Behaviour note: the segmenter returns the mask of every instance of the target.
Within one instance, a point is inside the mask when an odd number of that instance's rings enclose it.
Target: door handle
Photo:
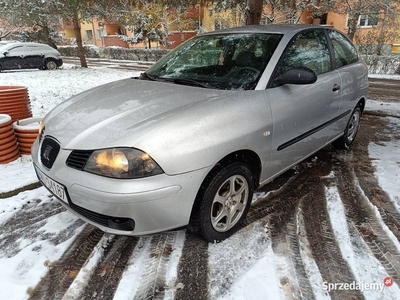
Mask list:
[[[341,86],[340,88],[340,85],[336,84],[335,83],[332,89],[333,92],[335,92],[339,90],[340,90]]]

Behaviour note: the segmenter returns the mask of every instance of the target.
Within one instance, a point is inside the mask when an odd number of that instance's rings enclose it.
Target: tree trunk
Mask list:
[[[84,51],[81,33],[80,29],[80,25],[78,15],[78,13],[76,13],[73,19],[73,23],[76,40],[77,45],[78,49],[78,52],[81,64],[81,67],[87,68],[88,67],[87,64]]]
[[[47,44],[55,49],[57,49],[57,47],[53,41],[51,37],[50,30],[48,26],[43,26],[43,31],[45,35],[46,42]]]
[[[260,24],[263,8],[263,0],[248,0],[247,2],[246,15],[246,25],[258,25]]]
[[[359,13],[355,13],[355,14],[349,17],[348,24],[348,30],[347,34],[349,39],[352,41],[354,41],[354,37],[356,33],[357,29],[358,21],[360,15]]]

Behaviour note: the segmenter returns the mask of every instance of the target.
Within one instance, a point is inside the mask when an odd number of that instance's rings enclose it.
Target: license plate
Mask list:
[[[66,188],[62,185],[53,180],[43,173],[34,165],[35,170],[38,178],[47,189],[59,199],[68,204],[68,200],[66,190]]]

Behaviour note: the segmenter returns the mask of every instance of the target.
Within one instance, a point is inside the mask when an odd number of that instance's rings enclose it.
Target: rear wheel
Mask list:
[[[227,238],[235,232],[236,232],[245,218],[249,209],[252,200],[253,192],[253,177],[251,172],[247,166],[241,163],[232,163],[219,170],[215,170],[210,173],[200,190],[196,200],[195,211],[193,212],[190,223],[190,228],[209,242],[218,242]]]
[[[54,70],[58,68],[56,67],[58,67],[56,62],[54,60],[50,59],[49,59],[45,61],[44,69],[49,70]]]
[[[352,114],[349,120],[345,130],[343,136],[333,142],[332,145],[337,149],[342,150],[348,150],[354,141],[358,131],[360,125],[361,117],[361,109],[359,105],[357,105]]]

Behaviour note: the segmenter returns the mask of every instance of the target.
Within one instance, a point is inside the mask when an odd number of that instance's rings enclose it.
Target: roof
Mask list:
[[[226,34],[229,33],[265,33],[284,34],[288,34],[292,35],[303,30],[313,28],[326,28],[323,26],[303,24],[269,24],[267,25],[250,25],[239,27],[224,29],[203,34],[201,35],[210,35],[222,33]]]

